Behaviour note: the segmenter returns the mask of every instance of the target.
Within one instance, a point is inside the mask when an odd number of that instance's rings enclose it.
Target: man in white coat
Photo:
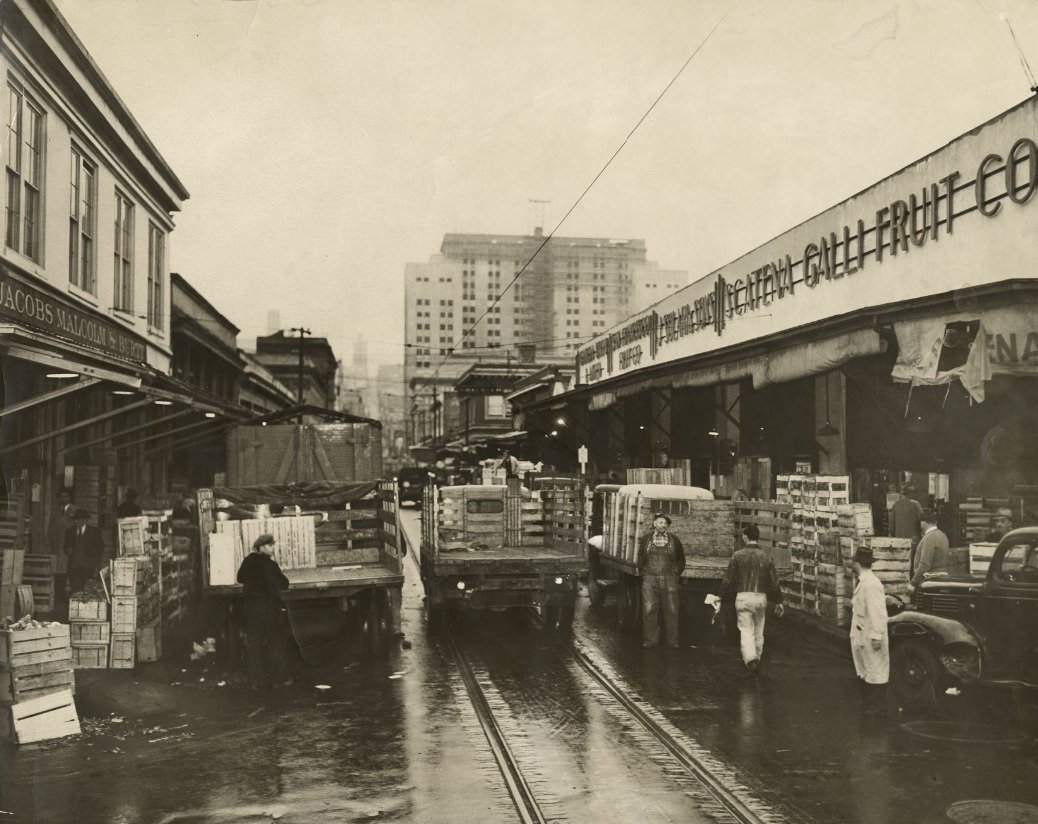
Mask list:
[[[858,579],[853,593],[850,641],[854,665],[861,687],[864,712],[881,712],[885,709],[887,684],[889,679],[889,649],[886,602],[883,585],[872,571],[873,556],[870,548],[861,547],[855,552],[853,567]]]

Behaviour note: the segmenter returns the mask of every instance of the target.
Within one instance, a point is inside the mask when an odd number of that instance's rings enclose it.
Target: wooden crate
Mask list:
[[[134,632],[122,633],[112,632],[110,647],[109,667],[113,669],[132,669],[135,665],[136,640]]]
[[[93,643],[79,642],[71,646],[72,664],[74,669],[103,669],[108,667],[109,643]]]
[[[24,559],[25,554],[23,550],[5,549],[0,554],[0,619],[7,617],[20,618],[20,615],[16,615],[17,609],[16,599],[17,593],[17,588],[22,582]]]
[[[22,664],[10,669],[0,668],[0,704],[16,703],[74,687],[74,678],[72,669],[71,650],[68,657],[53,661]]]
[[[71,642],[75,644],[80,642],[95,643],[107,643],[110,638],[111,625],[106,621],[71,621],[69,625]]]
[[[111,626],[113,635],[118,634],[133,633],[137,625],[137,596],[113,596],[112,601]]]
[[[0,630],[0,664],[8,665],[13,668],[24,664],[45,662],[68,657],[67,651],[70,643],[69,626],[62,624],[54,624],[46,627],[20,630]]]
[[[111,583],[111,596],[136,596],[137,562],[135,558],[118,558],[110,561]]]
[[[80,726],[71,689],[66,689],[14,704],[4,710],[0,710],[0,737],[8,739],[20,744],[26,744],[59,738],[80,733]]]
[[[108,602],[103,600],[83,600],[72,598],[69,602],[69,621],[105,621],[108,617]]]
[[[35,612],[42,614],[48,614],[54,610],[55,604],[55,598],[53,572],[54,560],[52,556],[44,554],[32,554],[26,553],[24,561],[22,583],[30,585],[32,589]]]
[[[162,650],[161,626],[158,622],[149,626],[139,627],[136,634],[136,651],[137,661],[144,663],[155,662],[161,660]]]
[[[149,519],[146,515],[137,517],[118,519],[118,554],[123,557],[130,556],[138,556],[147,554],[148,548]]]

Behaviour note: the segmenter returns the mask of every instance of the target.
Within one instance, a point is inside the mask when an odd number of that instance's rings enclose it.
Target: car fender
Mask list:
[[[961,644],[980,650],[982,645],[979,636],[971,627],[959,620],[912,610],[908,610],[888,619],[888,630],[891,640],[922,636],[928,638],[937,644],[938,648]]]

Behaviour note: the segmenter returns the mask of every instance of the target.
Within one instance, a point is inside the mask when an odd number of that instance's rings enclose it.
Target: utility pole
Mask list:
[[[298,404],[302,407],[304,396],[304,340],[303,336],[311,334],[311,332],[308,328],[296,327],[292,327],[291,332],[299,332],[298,367]]]
[[[308,335],[312,333],[308,328],[298,327],[293,327],[290,331],[299,333],[298,385],[298,404],[301,409],[304,401],[304,335]],[[303,423],[303,415],[301,410],[298,421],[300,425]],[[298,472],[298,442],[297,444],[297,474]]]

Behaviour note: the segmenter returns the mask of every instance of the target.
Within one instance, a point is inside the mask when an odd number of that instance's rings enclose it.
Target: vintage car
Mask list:
[[[891,617],[888,626],[890,640],[892,689],[901,706],[935,706],[949,688],[982,685],[1001,685],[1021,687],[1038,692],[1038,527],[1026,527],[1006,533],[993,554],[986,577],[942,575],[925,580],[915,592],[915,605]]]
[[[424,486],[429,482],[431,475],[435,477],[435,470],[427,467],[403,467],[398,471],[396,476],[400,503],[410,502],[421,505]]]

